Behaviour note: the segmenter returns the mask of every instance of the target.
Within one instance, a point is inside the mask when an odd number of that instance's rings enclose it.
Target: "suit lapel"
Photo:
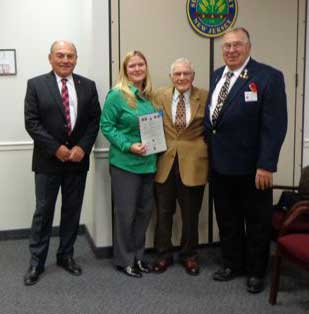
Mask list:
[[[59,109],[65,119],[65,114],[61,96],[57,82],[56,78],[53,72],[49,72],[51,73],[47,74],[46,79],[47,85],[50,92],[51,97],[55,99],[54,100]]]
[[[73,78],[76,92],[77,96],[77,112],[76,123],[77,121],[77,120],[80,115],[81,106],[82,102],[82,94],[83,96],[82,90],[81,81],[79,77],[74,74],[73,73]]]
[[[231,104],[232,104],[234,99],[240,92],[244,92],[244,88],[243,88],[248,82],[251,78],[254,72],[254,64],[255,64],[254,60],[250,59],[250,61],[237,79],[230,91],[225,101],[217,120],[217,123],[221,120],[223,115],[227,111],[232,107]]]
[[[197,112],[201,104],[200,101],[200,96],[197,92],[197,89],[194,87],[193,87],[191,92],[190,99],[190,103],[191,117],[188,126],[189,126],[194,119]]]
[[[172,102],[173,92],[173,88],[168,88],[164,93],[163,104],[164,110],[171,123],[173,124],[172,113]]]
[[[214,74],[214,76],[212,80],[211,78],[210,90],[208,96],[207,106],[206,110],[207,116],[207,120],[211,126],[210,111],[210,105],[211,107],[213,93],[215,89],[217,84],[222,76],[224,69],[224,67],[221,67],[223,68],[217,70]]]

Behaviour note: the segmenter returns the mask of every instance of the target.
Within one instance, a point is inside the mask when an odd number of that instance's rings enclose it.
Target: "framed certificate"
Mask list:
[[[16,61],[16,50],[14,49],[0,49],[0,74],[1,76],[10,75],[15,75],[17,74]]]
[[[146,144],[146,155],[158,153],[166,150],[167,149],[166,145],[165,136],[164,132],[163,125],[162,113],[155,113],[151,114],[145,115],[139,117],[139,122],[141,138],[143,144]]]

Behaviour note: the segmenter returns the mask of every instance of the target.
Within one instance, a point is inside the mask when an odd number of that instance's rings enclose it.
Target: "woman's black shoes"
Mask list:
[[[131,277],[137,278],[141,278],[142,277],[142,273],[150,273],[151,271],[151,267],[146,263],[140,260],[137,260],[134,266],[129,266],[123,267],[119,266],[115,267],[118,268],[116,269]]]
[[[146,273],[150,273],[152,269],[151,268],[147,263],[141,260],[137,260],[135,266],[139,271],[139,272]]]
[[[138,269],[134,266],[127,266],[125,267],[117,266],[117,270],[118,270],[131,277],[137,278],[141,278],[142,276],[142,275]]]

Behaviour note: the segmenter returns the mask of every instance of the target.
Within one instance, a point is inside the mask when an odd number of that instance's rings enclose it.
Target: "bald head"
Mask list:
[[[77,55],[77,50],[75,46],[72,42],[64,40],[58,40],[53,42],[50,48],[50,53],[52,53],[55,49],[56,48],[60,46],[68,45],[72,47],[71,48],[75,51],[76,57]]]

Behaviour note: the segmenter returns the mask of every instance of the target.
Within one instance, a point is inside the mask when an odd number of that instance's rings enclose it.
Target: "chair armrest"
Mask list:
[[[300,187],[296,186],[291,186],[277,185],[273,185],[272,188],[274,190],[287,190],[298,191],[298,188]]]
[[[281,228],[279,231],[279,236],[281,236],[288,233],[289,228],[294,221],[300,216],[307,213],[308,215],[309,213],[309,201],[305,200],[307,201],[300,201],[295,204],[287,214],[287,215],[284,222],[283,223]],[[308,224],[308,231],[309,229],[309,222]]]

